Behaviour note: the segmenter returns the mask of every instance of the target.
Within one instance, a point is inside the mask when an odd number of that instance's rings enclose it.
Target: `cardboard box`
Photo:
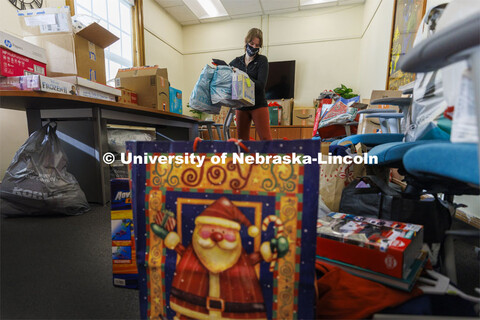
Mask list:
[[[171,87],[169,89],[169,96],[170,104],[169,111],[173,113],[181,114],[183,113],[182,106],[182,91]]]
[[[45,49],[28,42],[4,32],[0,30],[0,47],[8,50],[24,57],[29,58],[43,64],[47,64],[47,57]]]
[[[46,64],[21,55],[6,49],[0,47],[0,76],[10,77],[13,76],[21,76],[33,74],[46,75]]]
[[[424,226],[370,218],[341,213],[331,213],[317,221],[317,255],[326,258],[343,262],[373,271],[389,275],[398,278],[403,278],[420,252],[423,244]]]
[[[75,76],[70,76],[66,77],[60,77],[56,78],[56,79],[68,82],[76,85],[77,95],[79,96],[97,99],[116,102],[116,97],[121,95],[121,91],[115,88],[105,85],[91,81],[87,79]]]
[[[237,69],[232,75],[232,100],[238,101],[241,104],[245,106],[251,106],[255,105],[255,85],[253,81],[249,77],[247,74]]]
[[[133,105],[138,105],[138,100],[137,95],[138,94],[133,91],[128,89],[122,88],[121,91],[121,96],[119,96],[117,101],[120,103],[128,104]]]
[[[365,115],[361,114],[359,118],[359,124],[357,134],[381,133],[380,123],[378,118],[365,118]],[[361,101],[368,103],[371,101],[383,98],[396,98],[402,96],[402,92],[394,90],[373,90],[372,92],[371,99],[366,101]],[[398,112],[398,107],[390,105],[369,105],[366,109],[392,109]]]
[[[131,205],[131,195],[128,179],[111,179],[111,225],[112,247],[112,257],[113,285],[128,288],[138,288],[138,274],[136,262],[135,241],[133,219],[133,215]]]
[[[0,90],[16,90],[39,91],[54,93],[69,94],[76,95],[76,87],[74,84],[40,75],[28,75],[26,76],[12,77],[0,78]]]
[[[315,108],[311,107],[297,107],[293,109],[292,125],[297,125],[308,126],[312,126],[314,125],[315,115]]]
[[[45,48],[47,56],[47,75],[53,77],[76,75],[83,78],[103,84],[106,84],[106,77],[104,49],[120,39],[105,29],[96,22],[86,27],[76,34],[72,33],[47,34],[25,37],[25,39],[39,46]]]
[[[116,76],[115,83],[115,88],[125,88],[133,91],[137,93],[138,101],[138,105],[164,111],[169,111],[170,100],[169,99],[169,92],[168,73],[166,68],[158,68],[158,66],[146,66],[119,70]]]

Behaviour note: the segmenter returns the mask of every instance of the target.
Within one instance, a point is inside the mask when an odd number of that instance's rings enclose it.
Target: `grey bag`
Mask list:
[[[61,147],[60,142],[56,134],[56,123],[49,123],[31,135],[16,153],[12,162],[8,168],[0,186],[0,211],[3,216],[18,216],[51,215],[55,214],[76,215],[84,213],[90,209],[84,193],[73,175],[67,172],[67,158]]]

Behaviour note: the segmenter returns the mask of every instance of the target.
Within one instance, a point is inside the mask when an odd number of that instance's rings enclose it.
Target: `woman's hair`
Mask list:
[[[261,48],[263,45],[263,34],[261,30],[257,28],[253,28],[249,30],[245,38],[245,44],[250,43],[253,39],[258,38],[260,42],[259,44]]]

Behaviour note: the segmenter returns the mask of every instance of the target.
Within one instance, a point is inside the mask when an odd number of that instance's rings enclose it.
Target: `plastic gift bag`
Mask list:
[[[248,150],[241,154],[233,142],[200,142],[194,156],[205,156],[204,163],[132,165],[132,188],[135,232],[138,236],[137,246],[140,286],[141,318],[164,319],[214,319],[313,319],[315,302],[314,275],[316,224],[318,198],[319,164],[272,164],[246,164],[235,163],[234,156],[290,156],[293,152],[316,158],[321,144],[312,140],[243,142]],[[148,154],[152,157],[163,155],[180,156],[193,152],[193,142],[129,142],[128,147],[133,156]],[[227,155],[224,162],[214,160],[221,153]]]
[[[338,124],[342,124],[355,120],[358,110],[359,109],[350,107],[345,104],[339,99],[322,117],[319,124],[319,128],[327,127],[328,126]]]
[[[342,190],[351,183],[354,179],[362,176],[366,173],[365,164],[328,163],[326,164],[322,164],[320,170],[320,196],[326,206],[332,211],[338,211],[340,205]],[[363,154],[365,146],[359,143],[355,146],[356,152],[359,155]],[[324,161],[327,161],[327,156],[322,156]]]
[[[220,110],[220,106],[213,106],[212,103],[210,91],[210,86],[215,70],[212,66],[206,65],[203,69],[197,82],[191,94],[189,104],[192,109],[207,113],[218,114]]]
[[[46,215],[55,214],[78,215],[90,210],[84,193],[73,175],[67,172],[67,158],[61,147],[60,142],[56,134],[56,124],[49,123],[31,135],[16,153],[12,162],[7,170],[0,186],[1,212],[4,216]]]

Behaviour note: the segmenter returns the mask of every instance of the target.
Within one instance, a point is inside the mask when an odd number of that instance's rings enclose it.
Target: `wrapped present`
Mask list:
[[[408,273],[409,269],[419,254],[423,245],[424,227],[419,225],[378,219],[333,212],[319,219],[317,223],[317,256],[339,261],[398,278],[404,278]]]
[[[132,164],[131,169],[135,231],[138,236],[137,247],[139,268],[141,317],[155,319],[213,319],[313,319],[315,300],[315,248],[319,166],[315,163],[292,161],[294,157],[318,157],[320,144],[312,140],[290,141],[246,142],[237,145],[232,142],[198,142],[195,154],[193,142],[128,142],[128,149],[133,155],[154,159],[173,157],[184,162],[162,161],[146,164]],[[276,155],[286,161],[274,164],[272,159],[261,164],[259,159],[265,160]],[[241,160],[250,155],[257,157],[256,163]]]

